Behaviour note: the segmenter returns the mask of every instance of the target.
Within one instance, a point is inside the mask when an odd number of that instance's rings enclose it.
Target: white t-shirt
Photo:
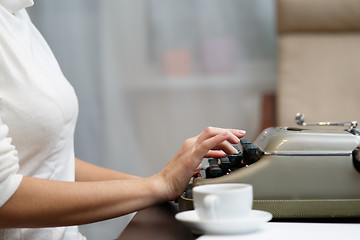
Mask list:
[[[78,105],[76,96],[72,87],[63,75],[52,52],[43,38],[31,21],[25,9],[33,4],[32,0],[0,0],[0,207],[12,196],[20,184],[23,176],[30,176],[38,178],[66,181],[74,181],[74,132],[78,111]],[[77,227],[61,227],[57,228],[27,229],[0,229],[0,240],[4,239],[15,240],[20,239],[33,240],[76,240],[85,239],[79,232]]]

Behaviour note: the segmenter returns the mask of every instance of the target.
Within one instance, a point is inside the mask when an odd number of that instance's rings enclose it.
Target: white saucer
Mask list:
[[[175,215],[175,218],[186,226],[190,228],[193,233],[198,234],[224,235],[232,235],[246,233],[256,231],[266,223],[272,219],[272,214],[268,212],[264,211],[256,210],[252,210],[248,217],[234,220],[224,221],[209,221],[200,220],[197,214],[194,210],[188,211],[180,212]]]

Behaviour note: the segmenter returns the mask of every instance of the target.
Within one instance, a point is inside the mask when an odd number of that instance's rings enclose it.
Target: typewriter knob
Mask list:
[[[353,164],[355,168],[359,173],[360,171],[360,148],[356,148],[352,153],[353,160]]]
[[[304,117],[305,119],[304,114],[300,113],[297,113],[295,117],[295,121],[297,125],[302,125],[300,126],[304,125]]]

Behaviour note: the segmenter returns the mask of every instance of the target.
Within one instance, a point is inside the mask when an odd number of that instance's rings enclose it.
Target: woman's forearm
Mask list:
[[[12,197],[0,209],[0,228],[33,227],[41,227],[64,226],[84,224],[111,218],[127,214],[167,199],[162,199],[161,189],[157,185],[156,177],[124,180],[103,181],[95,182],[63,182],[24,177],[24,178],[18,189]]]
[[[105,168],[86,162],[77,158],[75,158],[75,175],[76,181],[93,181],[110,180],[127,179],[131,179],[138,178],[137,176]]]

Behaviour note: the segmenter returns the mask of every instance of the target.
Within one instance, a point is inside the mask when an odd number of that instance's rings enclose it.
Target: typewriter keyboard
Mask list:
[[[238,150],[238,154],[233,155],[229,155],[225,157],[217,159],[215,158],[204,159],[204,161],[208,160],[208,164],[205,165],[205,177],[203,173],[194,177],[190,182],[187,188],[184,193],[185,198],[192,198],[192,183],[195,179],[199,177],[204,178],[215,178],[230,174],[235,171],[244,167],[246,167],[258,161],[264,153],[256,145],[251,143],[248,139],[241,139],[239,145],[233,145]]]
[[[219,159],[213,158],[208,159],[209,164],[205,171],[206,178],[214,178],[229,174],[234,171],[241,168],[252,164],[259,160],[262,154],[262,152],[256,145],[252,144],[249,140],[245,139],[241,139],[240,142],[242,149],[242,153],[237,145],[235,145],[239,153],[234,155],[229,155],[225,157]]]

